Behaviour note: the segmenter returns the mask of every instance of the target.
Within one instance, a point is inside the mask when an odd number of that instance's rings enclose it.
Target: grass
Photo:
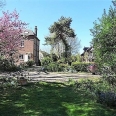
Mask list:
[[[111,109],[97,103],[95,101],[90,95],[85,94],[83,94],[87,92],[80,90],[76,92],[72,89],[72,86],[63,84],[64,83],[50,83],[40,82],[38,83],[29,84],[28,86],[22,87],[15,89],[9,89],[2,91],[2,93],[0,95],[0,116],[116,116],[116,112],[115,109]]]

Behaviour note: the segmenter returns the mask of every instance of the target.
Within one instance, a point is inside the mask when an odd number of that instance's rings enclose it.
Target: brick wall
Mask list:
[[[19,51],[18,60],[16,61],[19,61],[15,63],[18,65],[21,63],[25,62],[24,59],[25,59],[25,55],[27,55],[31,58],[28,60],[34,60],[33,57],[33,53],[34,45],[33,47],[34,43],[34,36],[30,36],[22,41],[24,41],[24,46],[20,47],[22,46],[19,46]],[[23,59],[21,59],[19,58],[21,54],[22,56],[23,54]]]

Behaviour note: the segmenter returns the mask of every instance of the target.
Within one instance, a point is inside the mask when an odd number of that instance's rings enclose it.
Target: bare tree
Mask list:
[[[77,54],[78,53],[81,46],[80,43],[80,39],[79,41],[77,37],[72,38],[74,37],[67,37],[67,40],[70,47],[70,50],[71,54]]]

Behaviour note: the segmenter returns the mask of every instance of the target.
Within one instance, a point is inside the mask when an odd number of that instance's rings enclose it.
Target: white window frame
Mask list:
[[[22,40],[20,46],[20,47],[24,47],[24,40]]]
[[[24,55],[22,54],[20,54],[19,57],[20,60],[24,60]]]

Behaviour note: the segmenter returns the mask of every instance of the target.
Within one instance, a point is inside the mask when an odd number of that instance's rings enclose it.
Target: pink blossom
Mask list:
[[[1,17],[0,18],[0,52],[3,52],[5,54],[10,54],[12,50],[13,51],[16,51],[20,48],[18,47],[22,38],[21,34],[24,28],[25,29],[27,25],[27,23],[23,22],[20,20],[19,19],[19,15],[15,9],[12,13],[9,13],[9,11],[5,12],[3,12],[3,16]]]

